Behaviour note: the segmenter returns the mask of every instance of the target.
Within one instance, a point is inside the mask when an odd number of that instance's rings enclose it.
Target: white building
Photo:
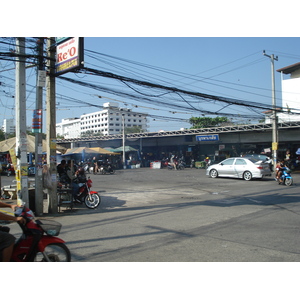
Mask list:
[[[103,104],[103,110],[87,114],[81,115],[80,118],[75,121],[75,119],[63,119],[62,123],[56,124],[56,130],[57,134],[65,137],[66,138],[74,138],[79,137],[83,134],[98,134],[107,135],[122,134],[123,126],[124,121],[124,128],[130,128],[139,127],[142,131],[147,131],[147,114],[137,112],[133,112],[131,109],[125,108],[120,108],[117,103],[109,102]]]
[[[65,118],[67,119],[62,119],[62,122],[56,124],[56,134],[65,138],[75,138],[80,137],[80,118]]]
[[[13,119],[4,119],[3,122],[2,131],[7,134],[14,134],[16,129],[15,124],[15,120]]]
[[[300,122],[300,63],[298,63],[276,70],[281,73],[282,79],[281,77],[282,97],[282,111],[276,114],[278,118],[278,122]],[[270,114],[266,118],[266,123],[271,123]],[[285,78],[285,75],[290,75],[289,78]]]

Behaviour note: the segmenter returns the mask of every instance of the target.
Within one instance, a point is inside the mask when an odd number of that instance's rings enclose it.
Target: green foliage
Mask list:
[[[6,139],[8,139],[16,136],[14,135],[16,134],[6,134],[3,132],[4,131],[0,129],[0,141],[2,141]]]
[[[139,133],[143,132],[143,131],[140,126],[135,126],[133,127],[125,127],[124,130],[125,134],[135,133]]]
[[[224,123],[228,123],[229,121],[227,117],[217,117],[213,118],[207,117],[192,117],[189,119],[189,123],[192,125],[191,129],[204,128],[210,127],[219,126],[223,125]]]

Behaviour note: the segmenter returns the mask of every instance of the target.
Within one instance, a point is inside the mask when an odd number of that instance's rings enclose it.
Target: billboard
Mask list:
[[[60,38],[61,42],[57,44],[56,49],[56,75],[60,75],[67,72],[83,67],[83,51],[84,53],[83,44],[83,37],[73,37],[66,39]]]

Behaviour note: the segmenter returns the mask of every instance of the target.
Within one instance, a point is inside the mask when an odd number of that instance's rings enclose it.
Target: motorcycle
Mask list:
[[[192,158],[190,162],[190,168],[191,168],[195,167],[195,160]]]
[[[92,209],[94,209],[98,207],[101,202],[101,198],[99,194],[95,191],[91,191],[90,189],[92,186],[92,180],[89,178],[82,182],[78,183],[79,187],[79,191],[74,200],[76,201],[74,202],[85,203],[86,207]]]
[[[8,163],[4,168],[3,166],[3,172],[6,173],[6,174],[8,177],[15,174],[15,172],[14,168],[12,164]]]
[[[287,186],[291,186],[293,183],[293,179],[290,173],[292,171],[286,167],[284,167],[282,171],[282,174],[279,180],[276,177],[275,180],[278,181],[278,185],[279,184],[283,183],[284,184]]]
[[[185,163],[182,161],[174,161],[175,165],[176,165],[176,169],[179,170],[184,170],[185,168]],[[170,170],[174,169],[174,165],[173,164],[169,162],[168,165],[168,170]]]
[[[169,159],[167,158],[163,158],[161,161],[161,167],[163,168],[167,168],[169,163]]]
[[[112,165],[110,164],[112,163],[105,163],[107,164],[102,164],[99,168],[100,175],[101,174],[103,175],[108,174],[115,174],[115,171]]]
[[[82,161],[79,163],[79,167],[82,167],[84,169],[85,173],[92,173],[93,171],[92,172],[91,168],[93,169],[92,163],[89,161]]]
[[[22,207],[18,207],[15,212],[15,217],[22,217],[26,220],[25,224],[18,223],[22,230],[22,234],[15,244],[12,255],[11,261],[16,262],[71,262],[71,255],[70,251],[63,240],[57,237],[59,235],[62,224],[53,220],[41,220],[35,219],[34,213],[24,205]],[[10,228],[5,226],[4,227],[0,227],[2,231],[10,232]]]

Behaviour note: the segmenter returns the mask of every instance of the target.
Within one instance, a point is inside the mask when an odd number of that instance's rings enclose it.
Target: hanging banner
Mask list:
[[[41,133],[42,131],[42,109],[36,109],[33,111],[32,128],[32,132],[35,133]]]

